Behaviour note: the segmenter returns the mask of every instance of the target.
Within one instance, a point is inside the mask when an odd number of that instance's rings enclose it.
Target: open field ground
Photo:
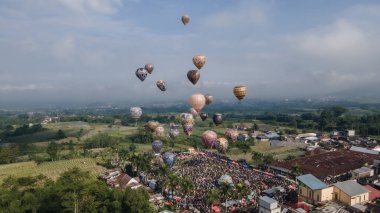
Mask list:
[[[0,165],[0,184],[9,176],[21,177],[32,176],[36,176],[41,174],[46,176],[54,180],[62,173],[67,170],[71,168],[77,167],[85,171],[89,171],[93,176],[97,176],[105,171],[105,168],[100,166],[96,165],[95,159],[89,158],[80,158],[76,159],[64,160],[59,161],[47,162],[42,163],[39,165],[32,161],[17,163],[2,165]]]

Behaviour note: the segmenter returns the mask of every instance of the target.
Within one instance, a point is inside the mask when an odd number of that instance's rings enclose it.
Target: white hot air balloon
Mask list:
[[[131,107],[130,110],[131,117],[135,120],[136,124],[134,125],[137,125],[137,120],[141,117],[142,113],[142,109],[139,107]]]
[[[199,93],[197,93],[192,95],[191,95],[189,99],[189,102],[192,107],[199,113],[202,109],[205,106],[206,102],[205,96]]]

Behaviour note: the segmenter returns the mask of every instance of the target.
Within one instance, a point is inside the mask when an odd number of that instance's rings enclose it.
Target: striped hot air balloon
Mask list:
[[[233,92],[236,97],[239,101],[243,99],[246,95],[246,90],[247,90],[246,86],[240,85],[236,86],[235,86],[233,90]]]

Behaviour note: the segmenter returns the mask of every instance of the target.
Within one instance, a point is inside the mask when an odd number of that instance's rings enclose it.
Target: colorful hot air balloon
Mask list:
[[[184,124],[192,124],[194,123],[194,119],[192,114],[188,113],[181,113],[180,117],[182,126]]]
[[[176,129],[170,129],[169,133],[169,137],[172,139],[176,138],[179,134],[179,131]]]
[[[172,153],[168,152],[167,152],[162,156],[164,157],[162,157],[165,164],[170,168],[172,168],[176,161],[176,155]]]
[[[227,138],[227,139],[231,140],[232,143],[236,141],[239,135],[239,132],[233,129],[227,129],[225,133],[225,135]]]
[[[206,62],[206,57],[203,55],[197,55],[193,57],[193,63],[199,70],[203,67]]]
[[[249,135],[245,133],[241,134],[239,134],[238,139],[240,141],[247,141],[249,139]]]
[[[183,15],[181,18],[183,24],[186,25],[189,23],[190,19],[191,18],[187,15]]]
[[[218,151],[218,152],[223,153],[225,153],[227,151],[228,147],[228,140],[225,138],[219,138],[217,141],[216,147]]]
[[[186,123],[182,125],[184,133],[188,136],[190,136],[192,134],[193,130],[193,124],[189,123]]]
[[[213,101],[213,96],[212,96],[208,94],[206,96],[205,94],[206,104],[207,105],[208,105],[212,103]]]
[[[212,148],[216,142],[217,140],[217,135],[214,131],[208,130],[204,132],[201,137],[202,141],[204,144],[208,149],[212,149]]]
[[[193,108],[190,108],[189,111],[189,113],[193,115],[194,119],[195,118],[198,116],[198,112]]]
[[[167,87],[167,85],[165,81],[163,80],[158,80],[156,84],[158,88],[162,91],[166,91]]]
[[[163,146],[163,142],[159,140],[155,140],[154,142],[153,140],[152,146],[152,150],[156,153],[160,153],[160,149],[161,150]]]
[[[200,72],[197,70],[190,70],[189,72],[188,70],[187,77],[192,84],[195,85],[200,78]]]
[[[236,97],[236,99],[237,97],[239,101],[243,99],[246,95],[246,87],[241,85],[237,86],[235,86],[233,90],[233,92]]]
[[[165,133],[164,127],[160,126],[158,126],[157,128],[156,126],[155,133],[156,135],[160,137],[164,136],[164,131]]]
[[[131,107],[130,110],[131,117],[137,122],[137,120],[141,117],[142,113],[142,109],[139,107]]]
[[[232,180],[231,176],[227,175],[222,175],[219,179],[218,181],[219,185],[225,184],[229,184],[231,185],[233,184],[233,180]]]
[[[200,113],[200,118],[201,116],[202,121],[204,121],[208,118],[208,114],[206,113]]]
[[[138,68],[135,73],[138,78],[142,81],[144,81],[146,78],[148,74],[148,71],[146,69],[142,68]]]
[[[147,64],[146,63],[145,68],[149,74],[151,74],[154,68],[153,64]]]
[[[223,117],[222,114],[218,113],[215,113],[213,116],[213,121],[216,126],[220,125],[223,121]]]
[[[205,105],[206,101],[205,97],[203,97],[205,96],[199,93],[197,93],[192,95],[191,95],[189,99],[189,102],[192,107],[199,113]]]
[[[148,123],[147,121],[146,127],[152,132],[154,132],[159,125],[159,122],[153,121],[149,121]]]

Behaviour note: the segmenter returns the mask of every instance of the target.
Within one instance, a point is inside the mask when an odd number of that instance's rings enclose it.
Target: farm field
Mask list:
[[[45,162],[38,165],[32,161],[2,165],[0,165],[0,185],[8,176],[21,177],[32,176],[36,176],[41,174],[46,176],[54,180],[58,178],[60,174],[67,170],[71,168],[77,167],[85,171],[89,171],[92,176],[96,177],[105,171],[104,167],[96,165],[95,159],[89,158],[79,158],[75,159],[47,162]]]

